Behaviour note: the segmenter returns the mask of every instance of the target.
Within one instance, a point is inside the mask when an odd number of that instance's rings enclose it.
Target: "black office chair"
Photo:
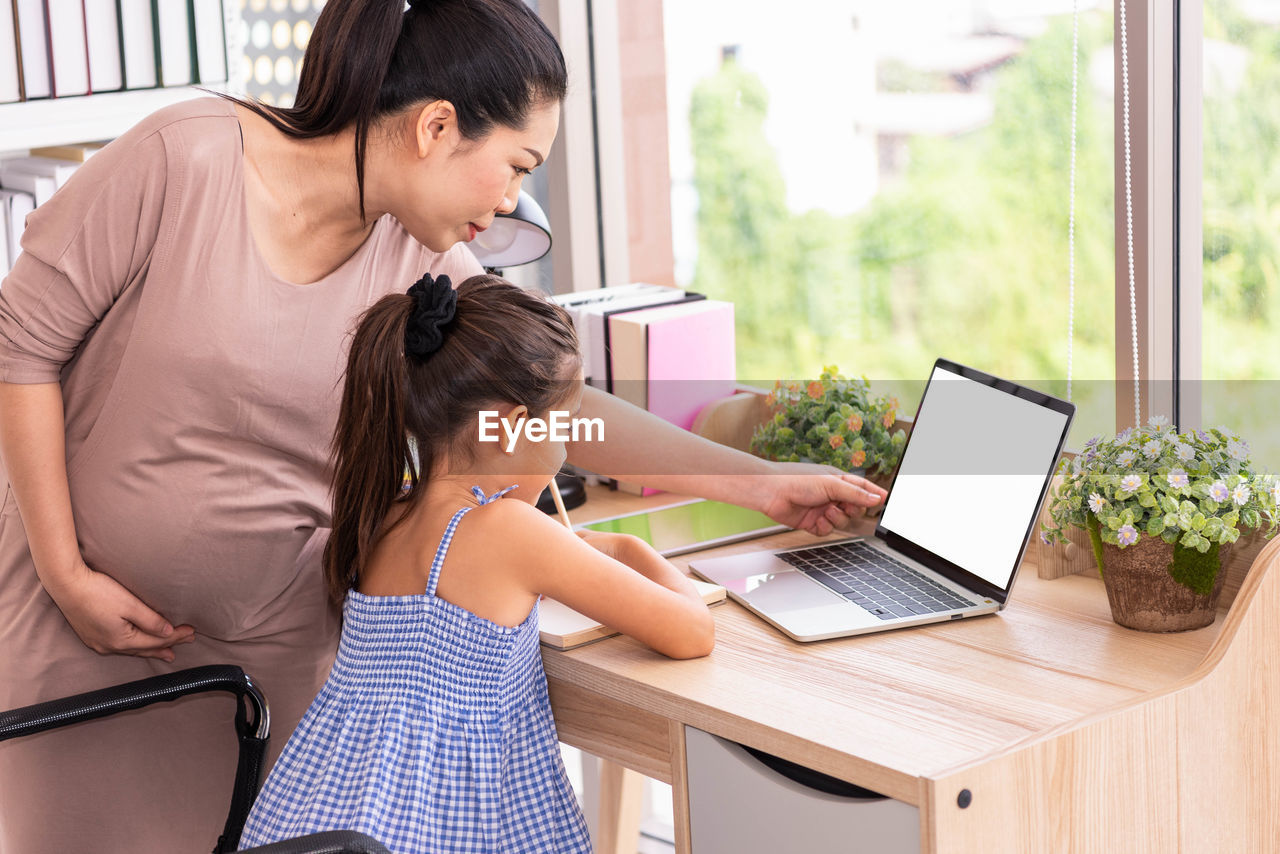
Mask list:
[[[239,754],[229,813],[213,854],[236,851],[246,819],[261,786],[265,751],[269,736],[269,708],[265,697],[250,677],[237,666],[213,665],[178,671],[0,713],[0,741],[34,734],[203,692],[224,691],[235,694],[238,700],[235,722],[239,743]],[[385,847],[368,836],[352,831],[329,831],[249,849],[256,854],[390,854]]]

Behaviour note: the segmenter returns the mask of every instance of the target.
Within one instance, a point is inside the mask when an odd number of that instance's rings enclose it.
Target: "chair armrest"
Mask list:
[[[212,665],[183,670],[28,706],[0,713],[0,741],[33,734],[60,727],[140,708],[164,701],[172,701],[191,694],[213,691],[226,691],[248,700],[255,714],[252,722],[246,721],[245,725],[256,737],[265,739],[269,733],[269,711],[266,699],[250,677],[238,667],[229,665]]]
[[[237,696],[235,724],[239,740],[238,765],[227,819],[214,854],[234,850],[261,784],[270,724],[269,708],[265,697],[251,678],[238,667],[230,665],[211,665],[187,669],[20,708],[0,713],[0,741],[34,734],[200,693],[223,690]],[[253,718],[249,718],[246,705],[252,710]]]
[[[323,832],[243,850],[243,854],[390,854],[381,843],[362,833],[348,830]]]

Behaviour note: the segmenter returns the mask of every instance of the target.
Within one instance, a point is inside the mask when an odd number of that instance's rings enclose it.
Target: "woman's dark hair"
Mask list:
[[[384,296],[361,316],[350,346],[339,415],[332,446],[334,456],[332,529],[322,562],[330,595],[338,603],[358,581],[396,501],[408,502],[404,518],[425,492],[419,488],[441,458],[466,452],[458,440],[465,429],[477,429],[477,412],[503,404],[523,404],[538,417],[565,399],[572,387],[580,353],[572,322],[563,309],[537,294],[527,292],[493,275],[470,277],[457,288],[456,313],[446,329],[441,347],[425,359],[405,354],[406,327],[415,299],[407,294]],[[403,488],[412,435],[419,460],[416,470],[409,466],[409,491]]]
[[[403,0],[329,0],[320,14],[307,46],[293,108],[279,108],[239,99],[232,99],[265,118],[280,131],[295,138],[312,138],[336,133],[354,125],[355,159],[361,214],[364,218],[364,163],[370,126],[378,119],[413,105],[443,98],[455,107],[460,134],[467,139],[481,139],[497,125],[523,129],[531,108],[564,99],[567,71],[560,48],[544,24],[522,0],[414,0],[406,11]]]

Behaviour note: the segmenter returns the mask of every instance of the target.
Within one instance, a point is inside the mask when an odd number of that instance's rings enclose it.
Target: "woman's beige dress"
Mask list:
[[[329,524],[326,456],[336,413],[348,334],[358,313],[387,292],[403,291],[425,271],[450,273],[456,281],[481,270],[464,246],[438,256],[414,241],[393,218],[384,216],[354,255],[325,279],[302,287],[274,277],[257,252],[246,217],[241,136],[233,104],[209,97],[161,110],[96,155],[29,221],[20,258],[0,289],[0,380],[11,383],[63,383],[69,480],[80,547],[89,566],[109,574],[175,624],[194,625],[196,642],[178,647],[176,663],[96,654],[83,645],[37,580],[8,478],[0,472],[0,710],[198,665],[237,663],[260,682],[271,704],[272,762],[328,673],[339,635],[338,612],[327,604],[319,563]],[[0,854],[210,851],[223,827],[236,763],[232,698],[221,696],[195,698],[0,744]]]

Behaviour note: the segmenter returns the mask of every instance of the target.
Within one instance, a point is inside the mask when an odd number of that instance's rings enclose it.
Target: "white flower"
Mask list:
[[[1194,449],[1189,445],[1182,443],[1175,444],[1175,456],[1181,461],[1188,462],[1194,459],[1195,455]]]
[[[1238,440],[1233,440],[1228,442],[1227,447],[1227,453],[1233,460],[1242,461],[1246,459],[1248,455],[1248,448],[1246,443]]]
[[[1103,509],[1107,506],[1108,502],[1101,496],[1095,492],[1090,495],[1088,500],[1089,508],[1095,515],[1101,513]]]
[[[1134,492],[1140,488],[1142,484],[1142,480],[1140,476],[1135,474],[1125,475],[1121,480],[1119,487],[1121,492]]]
[[[1156,415],[1149,418],[1148,425],[1157,428],[1165,426],[1169,424],[1169,420],[1166,416]]]
[[[1242,483],[1234,488],[1231,493],[1231,497],[1234,503],[1239,506],[1245,504],[1249,499],[1252,493],[1246,484]]]
[[[1117,435],[1116,440],[1119,443],[1124,443],[1129,441],[1133,433],[1133,428],[1127,428]]]
[[[1123,546],[1130,545],[1138,541],[1139,535],[1136,529],[1131,525],[1124,525],[1118,529],[1117,534],[1118,542]]]
[[[1186,472],[1180,469],[1175,469],[1169,472],[1167,477],[1169,485],[1175,489],[1181,489],[1188,486],[1189,480]]]
[[[1119,466],[1126,468],[1132,466],[1136,459],[1136,455],[1131,451],[1127,451],[1127,450],[1118,455],[1116,461]]]
[[[1159,455],[1162,449],[1162,444],[1158,439],[1154,439],[1146,444],[1142,447],[1143,454],[1149,459],[1154,459]]]
[[[1230,493],[1226,484],[1221,481],[1217,481],[1210,487],[1208,495],[1213,500],[1219,503],[1224,503],[1230,498]]]

